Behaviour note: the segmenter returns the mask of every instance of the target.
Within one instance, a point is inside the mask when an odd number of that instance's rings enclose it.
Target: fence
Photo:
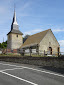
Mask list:
[[[64,54],[64,52],[58,52],[50,51],[46,51],[44,50],[45,51],[33,49],[31,51],[27,49],[27,50],[20,49],[22,50],[18,49],[14,49],[12,52],[10,49],[5,49],[1,52],[4,53],[19,53],[24,55],[33,56],[63,56]]]
[[[59,56],[64,55],[64,52],[57,52],[51,51],[47,51],[43,50],[45,51],[39,50],[40,51],[32,50],[31,52],[28,50],[24,50],[26,51],[21,50],[21,51],[18,52],[25,55],[33,56],[37,56],[35,55],[42,56]]]

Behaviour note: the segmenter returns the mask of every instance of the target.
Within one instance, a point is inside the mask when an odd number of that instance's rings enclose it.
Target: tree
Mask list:
[[[25,42],[30,35],[26,34],[28,35],[25,35],[23,39],[23,44]]]
[[[6,41],[2,43],[0,43],[0,48],[6,48],[7,46],[7,41]]]

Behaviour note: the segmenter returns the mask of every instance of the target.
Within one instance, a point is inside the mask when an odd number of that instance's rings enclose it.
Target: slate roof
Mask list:
[[[42,40],[49,30],[52,30],[50,29],[43,31],[33,35],[29,36],[28,38],[20,48],[23,48],[27,46],[27,47],[30,46],[34,45],[39,44],[41,40]]]
[[[18,30],[14,30],[14,29],[10,31],[7,35],[11,33],[19,34],[23,35],[23,33]]]

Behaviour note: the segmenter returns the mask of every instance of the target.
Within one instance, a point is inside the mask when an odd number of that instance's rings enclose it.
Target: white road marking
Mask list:
[[[13,66],[18,67],[20,67],[33,70],[44,73],[53,75],[61,77],[64,77],[64,75],[62,75],[50,72],[46,71],[44,71],[32,68],[23,66],[19,66],[15,65],[7,64],[0,63],[0,64],[5,65]]]
[[[15,78],[28,83],[34,85],[39,85],[37,84],[32,82],[19,77],[15,76],[5,72],[1,71],[1,73],[2,73]]]
[[[0,72],[4,71],[13,70],[20,69],[24,69],[22,68],[14,68],[12,69],[8,69],[0,70]]]
[[[13,66],[18,67],[22,67],[20,66],[9,64],[0,63],[0,64],[5,65]]]

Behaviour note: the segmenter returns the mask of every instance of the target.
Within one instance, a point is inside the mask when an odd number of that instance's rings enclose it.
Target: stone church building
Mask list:
[[[15,49],[21,49],[19,50],[23,49],[24,53],[26,50],[29,50],[30,53],[32,53],[34,49],[36,52],[37,53],[39,54],[40,51],[44,53],[44,54],[48,54],[46,53],[49,52],[47,53],[51,55],[55,53],[55,54],[59,54],[57,53],[60,52],[60,46],[53,33],[51,30],[51,29],[46,30],[33,35],[29,36],[25,42],[23,44],[23,36],[22,38],[23,33],[21,31],[20,33],[18,22],[17,24],[16,18],[16,14],[14,10],[14,13],[13,20],[11,26],[11,31],[7,34],[8,38],[7,43],[7,48],[12,50]]]
[[[45,54],[50,54],[50,55],[54,54],[58,54],[59,51],[60,53],[60,46],[53,33],[50,28],[49,30],[48,28],[48,30],[43,31],[39,33],[29,36],[28,38],[21,47],[21,48],[25,50],[29,49],[29,51],[33,52],[31,51],[36,50],[36,51],[39,55],[39,52],[41,52]]]

